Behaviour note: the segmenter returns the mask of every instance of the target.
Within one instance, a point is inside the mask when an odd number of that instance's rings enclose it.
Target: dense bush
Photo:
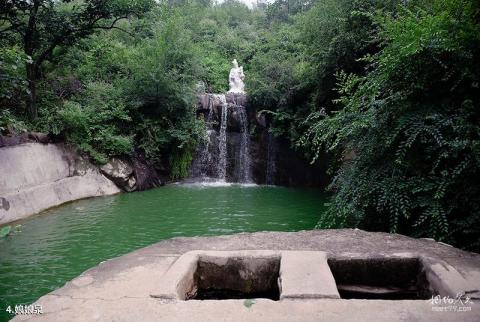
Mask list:
[[[4,133],[6,134],[23,132],[27,130],[27,125],[13,114],[10,110],[0,110],[0,135]]]
[[[25,71],[24,67],[26,63],[30,63],[31,59],[20,50],[17,46],[9,47],[0,47],[0,102],[19,105],[19,98],[26,94],[27,85]]]
[[[376,55],[364,57],[369,64],[369,72],[364,76],[339,74],[341,99],[337,100],[341,110],[328,116],[315,113],[311,116],[312,126],[302,142],[320,153],[324,147],[338,153],[339,166],[331,186],[335,193],[330,215],[342,224],[357,225],[436,238],[479,250],[480,204],[480,140],[479,108],[480,104],[479,86],[480,70],[480,29],[475,2],[462,0],[446,1],[439,0],[420,7],[404,8],[395,15],[382,15],[377,19],[380,29],[377,36],[382,48]]]
[[[129,155],[133,150],[133,140],[132,135],[125,134],[131,126],[131,118],[127,112],[119,90],[107,83],[98,82],[88,83],[85,89],[74,98],[75,100],[65,101],[63,107],[58,113],[60,128],[65,134],[66,140],[74,144],[81,150],[90,154],[96,162],[103,163],[108,162],[108,157],[118,155]]]

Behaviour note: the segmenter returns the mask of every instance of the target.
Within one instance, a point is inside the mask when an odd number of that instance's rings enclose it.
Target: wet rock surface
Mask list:
[[[129,179],[135,182],[135,186],[136,190],[141,191],[160,186],[164,185],[167,179],[168,175],[167,171],[165,169],[163,174],[151,164],[147,161],[145,157],[142,153],[136,152],[132,159],[132,166],[134,174],[134,177]]]

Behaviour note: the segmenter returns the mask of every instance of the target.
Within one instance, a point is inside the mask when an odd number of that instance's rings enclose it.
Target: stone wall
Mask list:
[[[71,201],[89,197],[109,195],[120,192],[113,182],[109,180],[99,172],[97,168],[63,144],[49,144],[27,143],[14,146],[0,148],[0,225],[22,219],[52,207]]]

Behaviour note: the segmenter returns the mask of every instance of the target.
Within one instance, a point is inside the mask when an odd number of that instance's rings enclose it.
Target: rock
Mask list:
[[[44,144],[46,144],[50,142],[50,139],[48,135],[49,134],[37,132],[29,132],[28,134],[28,138],[33,141],[36,142]]]
[[[25,133],[23,133],[23,134],[11,136],[0,136],[0,147],[5,147],[14,146],[28,142],[28,135]]]
[[[35,142],[45,144],[51,143],[51,140],[48,134],[44,133],[36,132],[26,132],[19,134],[12,134],[4,136],[0,135],[0,148],[3,147],[14,146],[26,143]]]
[[[136,190],[140,191],[156,187],[162,186],[164,183],[159,174],[153,165],[146,161],[145,156],[137,152],[133,160],[133,166],[136,185]]]
[[[202,157],[202,161],[196,160],[202,154],[198,154],[193,164],[193,169],[204,169],[218,163],[220,129],[222,118],[222,107],[225,101],[228,105],[228,111],[226,135],[227,149],[227,157],[226,180],[230,182],[236,182],[240,180],[237,170],[241,164],[240,160],[241,156],[242,138],[245,122],[245,111],[247,118],[247,129],[250,134],[249,141],[249,162],[253,181],[258,184],[271,184],[291,186],[325,187],[330,180],[326,173],[328,161],[328,155],[321,155],[318,161],[311,165],[309,160],[291,146],[291,142],[286,137],[279,137],[274,140],[270,139],[269,129],[272,125],[272,118],[271,114],[259,113],[258,109],[250,103],[246,94],[241,92],[229,92],[225,94],[212,94],[208,93],[198,95],[199,102],[197,111],[197,115],[203,115],[204,119],[209,121],[210,141],[208,148],[208,157]],[[217,168],[201,172],[202,174],[213,177],[217,177]],[[270,145],[274,141],[274,146]]]
[[[26,143],[24,144],[0,148],[0,225],[22,219],[52,207],[74,200],[96,196],[112,195],[121,191],[113,183],[100,173],[98,169],[87,160],[78,155],[74,150],[63,144],[50,144]]]
[[[134,191],[136,187],[136,181],[133,175],[133,167],[126,162],[120,159],[116,158],[112,158],[109,162],[101,167],[100,170],[105,176],[114,182],[117,186],[126,191]],[[133,180],[130,179],[133,178]]]
[[[247,106],[247,96],[245,93],[241,93],[229,92],[226,95],[226,100],[228,104],[236,105],[241,106]]]
[[[198,100],[197,109],[200,111],[204,110],[207,111],[209,110],[209,104],[210,98],[208,94],[201,94],[199,95],[198,96]]]
[[[239,111],[236,107],[237,106],[229,104],[229,113],[227,121],[228,126],[227,127],[228,132],[237,132],[237,133],[241,132],[242,128],[241,123],[241,117]]]
[[[205,112],[212,111],[216,117],[219,117],[221,114],[222,107],[225,102],[225,96],[221,94],[212,94],[206,93],[208,94],[202,94],[198,96],[199,101],[197,109],[201,112]]]
[[[266,114],[260,113],[255,113],[255,119],[257,124],[264,128],[268,127],[267,126],[267,121],[265,115]]]
[[[131,176],[129,180],[128,181],[128,187],[133,190],[131,190],[132,192],[135,188],[136,184],[136,180],[135,176]]]

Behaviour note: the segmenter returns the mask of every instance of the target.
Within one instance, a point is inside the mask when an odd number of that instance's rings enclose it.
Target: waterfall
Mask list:
[[[205,136],[200,144],[190,170],[190,177],[195,178],[207,178],[209,175],[208,171],[209,171],[213,163],[213,159],[211,154],[209,150],[212,143],[211,136],[214,131],[213,129],[208,129]]]
[[[211,152],[212,149],[215,150],[215,140],[212,140],[212,135],[214,135],[215,131],[212,126],[212,119],[215,113],[215,103],[217,98],[216,94],[211,96],[206,96],[207,98],[206,106],[208,109],[208,113],[205,118],[206,128],[205,136],[200,143],[196,152],[196,156],[193,160],[189,173],[190,178],[199,179],[202,181],[212,176],[212,170],[216,165],[215,160],[215,156]]]
[[[206,136],[199,145],[194,159],[190,168],[190,178],[202,182],[208,182],[213,180],[226,181],[227,153],[227,133],[228,107],[225,95],[221,94],[210,94],[205,104],[208,109],[208,114],[206,114]],[[220,130],[217,132],[214,128],[214,123],[212,120],[219,112],[217,108],[221,106],[221,115],[219,115],[220,123]]]
[[[225,95],[221,95],[222,108],[220,130],[218,139],[219,143],[218,146],[219,158],[218,156],[217,176],[221,181],[225,181],[226,177],[226,168],[227,164],[226,160],[227,154],[227,141],[226,134],[228,114],[228,106]]]
[[[213,178],[217,179],[221,182],[226,182],[227,176],[227,129],[229,109],[231,109],[231,122],[232,132],[236,132],[229,142],[232,146],[228,145],[230,153],[238,154],[238,159],[235,163],[235,172],[238,182],[243,183],[253,183],[253,179],[251,167],[250,146],[247,111],[246,110],[247,96],[245,90],[243,67],[239,65],[236,59],[232,61],[233,67],[230,71],[228,80],[230,89],[226,94],[198,93],[199,102],[197,111],[197,115],[201,114],[206,115],[207,136],[199,145],[195,158],[192,163],[190,170],[190,179],[201,179],[202,182],[209,181]],[[219,129],[211,123],[213,117],[221,123]],[[235,152],[233,152],[230,148],[236,148]],[[237,132],[240,127],[240,133]]]
[[[266,184],[269,185],[274,185],[275,183],[276,165],[276,144],[275,139],[272,133],[269,130],[267,137],[267,157],[266,178]]]
[[[251,167],[252,164],[250,154],[250,142],[247,113],[245,105],[245,97],[229,93],[227,95],[223,94],[206,94],[200,96],[199,113],[204,115],[206,122],[207,134],[198,147],[189,172],[190,180],[197,182],[210,182],[214,181],[223,182],[227,182],[227,153],[234,153],[231,157],[235,156],[235,164],[234,175],[235,179],[228,177],[229,181],[235,181],[241,183],[253,183],[253,179]],[[234,134],[231,140],[226,140],[231,133],[226,131],[231,121],[232,123],[232,129],[229,128]],[[235,104],[237,102],[242,104]]]
[[[234,107],[238,110],[239,119],[241,128],[240,150],[238,172],[237,176],[239,182],[244,183],[252,183],[251,165],[250,150],[250,141],[248,129],[248,120],[245,106],[238,105]]]

